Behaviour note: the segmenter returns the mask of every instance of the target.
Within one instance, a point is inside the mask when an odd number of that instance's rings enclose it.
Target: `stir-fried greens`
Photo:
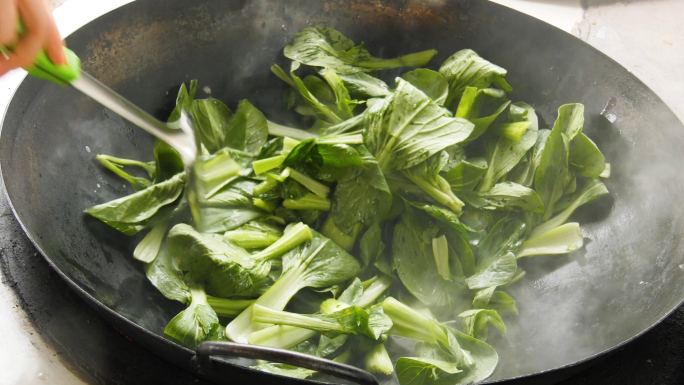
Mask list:
[[[283,54],[293,62],[288,70],[274,65],[271,72],[285,83],[284,106],[300,116],[304,130],[271,122],[250,101],[242,100],[235,113],[217,99],[196,99],[197,81],[182,85],[170,121],[177,120],[183,108],[193,117],[200,154],[190,176],[176,151],[160,141],[153,150],[154,161],[144,162],[98,154],[101,164],[132,185],[136,193],[90,208],[86,212],[129,236],[148,229],[133,255],[145,264],[146,275],[165,297],[188,305],[167,326],[164,333],[191,348],[206,340],[226,340],[288,349],[358,365],[385,376],[395,373],[400,384],[469,383],[490,377],[498,362],[497,352],[485,342],[492,329],[505,336],[505,318],[517,315],[515,300],[503,290],[526,275],[517,260],[528,256],[568,253],[584,245],[579,223],[566,223],[577,208],[609,193],[600,178],[608,177],[610,168],[595,143],[583,133],[583,105],[561,105],[553,128],[543,128],[530,104],[510,101],[506,70],[465,49],[454,54],[435,71],[419,67],[387,84],[376,76],[379,69],[426,66],[436,52],[432,50],[381,60],[333,29],[309,26],[295,35]],[[257,369],[304,379],[314,372],[282,364],[260,363]],[[395,338],[416,341],[411,356],[396,356],[387,345]],[[131,176],[123,167],[140,167],[146,176]]]

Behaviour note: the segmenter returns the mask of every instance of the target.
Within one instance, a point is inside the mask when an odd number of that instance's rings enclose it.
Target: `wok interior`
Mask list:
[[[160,119],[165,119],[173,106],[180,82],[199,79],[198,97],[208,97],[201,87],[208,86],[212,95],[234,109],[240,99],[247,98],[271,120],[295,124],[294,116],[283,112],[281,97],[283,86],[268,70],[273,63],[285,64],[281,50],[295,32],[306,25],[319,24],[336,28],[358,43],[364,40],[370,52],[382,58],[432,48],[440,51],[431,64],[432,69],[459,49],[470,48],[509,71],[507,79],[514,89],[509,98],[532,104],[543,123],[552,124],[562,103],[580,102],[585,104],[585,132],[595,140],[612,166],[612,176],[606,182],[611,196],[579,209],[575,218],[582,224],[586,247],[567,256],[537,257],[520,261],[528,276],[508,290],[518,303],[519,316],[507,317],[508,339],[493,342],[501,361],[492,379],[510,378],[556,368],[594,355],[627,340],[657,322],[684,298],[684,261],[682,253],[684,178],[679,169],[684,153],[684,127],[652,92],[619,65],[575,38],[538,21],[488,2],[444,1],[363,2],[357,1],[220,1],[170,2],[156,0],[132,3],[89,24],[68,39],[69,46],[81,57],[84,69]],[[151,160],[152,138],[76,91],[34,79],[25,80],[13,101],[2,129],[1,151],[2,171],[10,199],[28,234],[56,267],[89,294],[130,321],[161,336],[165,325],[183,306],[164,299],[146,279],[141,265],[131,254],[140,237],[127,237],[81,213],[89,207],[133,192],[131,188],[98,165],[94,155],[101,153],[127,158]],[[389,79],[401,72],[384,73]]]

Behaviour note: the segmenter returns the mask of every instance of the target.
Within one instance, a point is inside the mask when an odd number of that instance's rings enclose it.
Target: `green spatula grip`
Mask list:
[[[67,65],[57,65],[52,62],[45,51],[41,50],[32,64],[24,68],[32,76],[43,79],[48,80],[63,86],[69,85],[72,81],[79,78],[81,70],[80,66],[81,64],[80,60],[74,52],[65,47],[63,47],[67,60]],[[17,34],[20,38],[25,32],[23,24],[19,22],[17,28]],[[13,47],[0,46],[0,51],[8,55],[13,51]]]

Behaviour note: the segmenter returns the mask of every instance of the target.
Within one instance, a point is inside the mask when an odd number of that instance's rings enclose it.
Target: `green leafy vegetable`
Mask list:
[[[574,194],[570,199],[568,204],[562,211],[552,218],[537,227],[531,232],[530,237],[535,237],[545,233],[563,224],[579,206],[589,203],[600,197],[608,194],[608,191],[605,185],[598,179],[590,179],[585,185],[582,190]]]
[[[438,279],[438,269],[435,263],[436,258],[433,254],[432,240],[438,236],[439,228],[424,217],[408,210],[401,218],[400,222],[395,226],[393,240],[393,256],[399,277],[406,288],[417,298],[422,302],[428,305],[447,306],[452,305],[459,300],[465,289],[464,283],[458,279]]]
[[[536,237],[526,240],[522,245],[521,249],[517,255],[518,258],[537,255],[560,254],[565,254],[576,250],[583,246],[583,237],[578,223],[567,223],[543,233]]]
[[[185,185],[185,174],[181,173],[166,181],[151,186],[145,189],[128,196],[121,198],[87,209],[85,213],[101,220],[110,226],[128,235],[133,235],[149,226],[153,218],[161,209],[177,200],[181,194]]]
[[[464,312],[458,315],[462,320],[466,334],[479,340],[486,341],[488,334],[488,324],[490,324],[496,328],[504,337],[506,333],[506,328],[499,314],[495,310],[481,309],[472,309]]]
[[[481,244],[478,254],[475,267],[475,274],[466,279],[468,286],[471,290],[480,289],[504,284],[512,278],[517,268],[515,253],[523,242],[526,228],[526,224],[522,221],[514,217],[502,219],[494,225]]]
[[[454,54],[445,61],[440,68],[439,71],[449,83],[449,94],[446,101],[445,106],[451,106],[460,99],[466,87],[486,88],[494,84],[508,93],[513,89],[505,82],[504,77],[508,71],[489,62],[482,58],[473,51],[468,49],[464,49]]]
[[[389,95],[391,91],[389,89],[386,83],[379,79],[363,72],[354,73],[345,75],[339,75],[351,96],[360,99],[381,98]]]
[[[566,179],[568,175],[568,154],[569,150],[567,137],[562,131],[561,126],[557,124],[548,136],[541,157],[540,162],[535,174],[535,188],[545,206],[544,219],[550,218],[554,211],[556,202],[562,197],[565,187]]]
[[[218,318],[216,314],[207,302],[206,295],[201,285],[194,284],[189,286],[192,300],[188,308],[180,313],[171,320],[164,330],[165,334],[181,342],[186,345],[194,348],[200,343],[208,339],[216,330],[220,326]]]
[[[184,281],[182,272],[173,260],[171,255],[166,247],[162,246],[161,250],[153,261],[145,265],[145,273],[148,279],[166,298],[184,303],[189,303],[191,294],[188,286]]]
[[[544,206],[538,194],[533,190],[527,187],[511,182],[502,182],[497,184],[485,192],[465,192],[461,194],[468,204],[478,209],[492,210],[501,209],[509,211],[527,211],[537,213],[544,213]]]
[[[365,145],[378,161],[380,167],[383,172],[403,169],[417,165],[438,152],[467,138],[474,128],[473,124],[461,118],[454,118],[445,116],[443,110],[422,92],[404,80],[398,79],[396,91],[379,103],[369,108],[368,113],[372,116],[364,134]]]
[[[443,106],[446,100],[449,90],[449,85],[444,77],[440,73],[426,69],[417,69],[403,74],[401,78],[412,84],[412,85],[420,90],[437,104]]]
[[[254,304],[275,310],[282,310],[292,297],[301,289],[306,287],[321,288],[340,283],[357,275],[360,270],[358,262],[350,255],[341,248],[319,234],[315,233],[310,241],[295,248],[283,255],[283,272],[280,278]],[[227,326],[226,334],[229,339],[238,342],[246,342],[250,333],[263,328],[263,325],[252,322],[252,312],[253,306],[249,307]]]
[[[332,217],[337,228],[346,234],[351,234],[357,224],[371,225],[378,222],[389,210],[392,200],[392,195],[377,160],[373,156],[364,146],[360,146],[356,149],[362,160],[362,169],[340,180],[334,193],[332,212]]]
[[[189,348],[209,339],[263,345],[365,366],[368,371],[396,376],[401,385],[468,384],[483,381],[492,374],[499,360],[495,350],[485,343],[491,325],[506,335],[502,315],[517,315],[516,301],[504,289],[526,276],[517,259],[530,256],[568,253],[584,245],[579,223],[566,223],[578,207],[609,193],[600,179],[610,176],[610,166],[594,142],[583,132],[584,108],[581,104],[562,105],[552,129],[543,129],[532,106],[507,100],[506,70],[465,49],[445,60],[438,72],[422,68],[392,75],[396,80],[390,86],[376,76],[376,70],[425,65],[437,52],[430,50],[391,59],[377,59],[337,31],[326,27],[306,27],[297,33],[283,52],[292,62],[288,71],[274,65],[270,70],[287,85],[283,99],[292,127],[271,122],[252,104],[243,99],[234,113],[218,99],[196,99],[197,81],[181,85],[168,126],[177,128],[183,110],[193,119],[199,154],[189,175],[178,152],[162,141],[155,143],[152,163],[98,155],[101,164],[133,186],[135,193],[91,208],[85,212],[129,236],[149,228],[132,255],[145,263],[145,276],[167,298],[188,306],[166,326],[165,333]],[[257,370],[303,379],[317,372],[277,363],[259,362]],[[393,336],[415,340],[415,348],[390,349]],[[128,170],[141,167],[142,175]],[[218,324],[233,317],[228,326]]]
[[[403,56],[395,59],[379,59],[372,56],[362,45],[354,46],[353,42],[334,29],[320,26],[312,26],[300,30],[293,38],[291,42],[284,50],[284,56],[307,65],[331,69],[340,74],[351,74],[359,72],[367,72],[380,69],[417,66],[424,66],[436,54],[435,50],[430,50]]]
[[[129,174],[121,169],[125,166],[137,166],[143,168],[152,178],[155,170],[153,162],[146,163],[133,160],[123,159],[101,154],[96,157],[99,162],[108,169],[131,184],[132,187],[137,191],[144,190],[152,184],[151,180],[141,177],[136,177]]]
[[[479,191],[486,191],[493,187],[501,178],[514,168],[525,155],[529,149],[533,147],[537,138],[537,117],[532,107],[523,103],[516,103],[511,105],[509,115],[509,119],[515,122],[529,122],[530,126],[519,141],[513,141],[503,137],[494,136],[485,141],[484,145],[488,167],[479,187]],[[536,192],[541,195],[540,191]],[[545,204],[547,203],[542,199]]]

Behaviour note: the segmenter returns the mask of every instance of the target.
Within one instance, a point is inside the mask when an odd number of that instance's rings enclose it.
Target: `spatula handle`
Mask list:
[[[210,356],[227,356],[249,358],[287,364],[299,367],[313,370],[348,380],[361,385],[378,385],[377,379],[370,373],[364,370],[348,365],[323,358],[313,356],[288,350],[252,345],[232,343],[228,342],[214,342],[202,342],[197,348],[196,353],[200,369],[205,365],[210,365]]]
[[[67,65],[57,65],[52,62],[45,51],[41,50],[31,65],[23,68],[31,75],[35,77],[51,81],[64,86],[68,85],[74,80],[80,78],[81,66],[81,61],[75,53],[67,48],[63,47],[67,60]],[[25,29],[22,22],[20,20],[17,24],[17,35],[20,39],[24,35]],[[8,55],[12,53],[14,47],[4,46],[0,45],[0,52]]]

